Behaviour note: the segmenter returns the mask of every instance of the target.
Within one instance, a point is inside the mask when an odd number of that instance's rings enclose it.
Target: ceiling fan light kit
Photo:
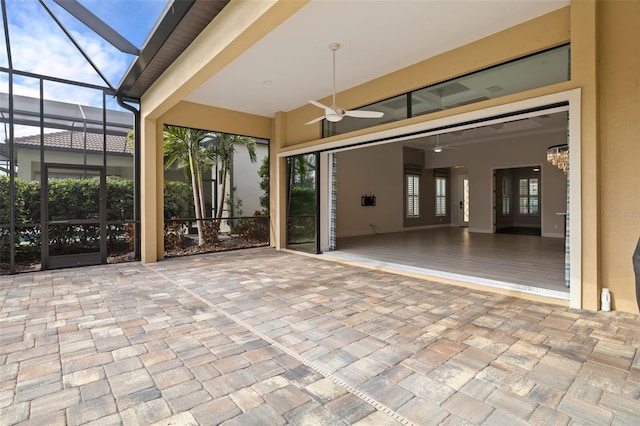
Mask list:
[[[336,95],[336,87],[335,80],[336,82],[335,61],[335,52],[340,48],[340,43],[329,43],[329,48],[333,53],[333,83],[332,104],[330,107],[322,104],[316,101],[308,101],[313,105],[322,109],[325,111],[324,115],[316,118],[306,123],[306,125],[312,124],[325,119],[330,122],[340,122],[345,116],[357,118],[381,118],[384,114],[383,112],[375,111],[370,111],[356,110],[350,111],[337,106],[335,101]]]

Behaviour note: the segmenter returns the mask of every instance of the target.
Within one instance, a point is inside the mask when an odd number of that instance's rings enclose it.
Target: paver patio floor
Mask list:
[[[0,421],[2,425],[215,425],[269,425],[516,424],[640,424],[640,321],[637,315],[582,311],[324,261],[314,258],[262,248],[172,259],[154,264],[126,263],[0,277]]]

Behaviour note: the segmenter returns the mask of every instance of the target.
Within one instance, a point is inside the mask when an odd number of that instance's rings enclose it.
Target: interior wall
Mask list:
[[[405,228],[438,225],[449,225],[451,222],[451,206],[447,204],[447,211],[445,216],[436,216],[435,211],[435,177],[433,169],[425,169],[424,165],[425,155],[424,150],[405,146],[403,149],[403,167],[407,166],[418,167],[421,169],[419,182],[419,217],[406,217],[406,184],[404,175],[402,188],[403,194],[403,225]],[[448,200],[451,200],[451,177],[449,176],[447,180],[447,188]]]
[[[465,165],[470,181],[470,211],[469,232],[493,233],[493,169],[541,165],[541,183],[542,193],[541,206],[542,236],[563,238],[564,217],[557,215],[558,212],[566,212],[566,178],[561,171],[546,161],[546,150],[548,146],[566,142],[566,131],[554,134],[532,135],[515,139],[508,139],[465,145],[459,150],[445,150],[440,153],[426,151],[425,167],[430,168],[448,167],[455,165]]]
[[[339,152],[337,158],[336,234],[337,238],[351,236],[373,234],[375,230],[369,225],[374,225],[377,232],[382,233],[401,231],[403,227],[403,190],[402,147],[398,144],[386,144],[360,149],[356,149]],[[361,197],[368,194],[376,195],[376,206],[361,206]]]
[[[338,152],[337,193],[337,238],[341,237],[370,234],[374,232],[370,225],[375,225],[377,232],[383,233],[403,231],[410,227],[434,225],[457,225],[458,215],[453,221],[453,212],[458,201],[457,177],[462,173],[468,175],[470,180],[470,232],[493,233],[493,173],[495,169],[529,166],[540,166],[541,170],[537,175],[540,180],[541,195],[540,202],[542,236],[564,238],[564,216],[557,214],[566,212],[566,176],[558,169],[546,161],[546,147],[566,142],[566,131],[466,145],[461,150],[445,150],[440,153],[412,148],[403,147],[398,143],[389,144]],[[424,153],[424,167],[421,182],[421,214],[425,212],[423,220],[409,221],[405,218],[404,163],[419,162],[414,158],[417,153]],[[433,192],[428,190],[434,185],[433,171],[436,167],[462,171],[450,174],[447,190],[451,200],[447,217],[439,218],[425,213],[434,209]],[[370,193],[376,194],[377,205],[373,207],[361,207],[360,197]],[[462,168],[456,169],[451,167],[463,164]],[[516,177],[512,185],[518,185]],[[513,223],[517,226],[526,223]]]

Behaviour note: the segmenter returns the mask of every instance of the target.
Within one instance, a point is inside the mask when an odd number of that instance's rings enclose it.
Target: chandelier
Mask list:
[[[565,175],[567,174],[569,155],[569,149],[567,144],[558,145],[552,146],[547,149],[547,161],[553,165],[559,168]]]

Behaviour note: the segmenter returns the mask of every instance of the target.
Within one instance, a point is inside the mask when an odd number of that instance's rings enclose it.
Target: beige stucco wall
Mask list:
[[[633,273],[630,257],[639,236],[636,198],[618,179],[637,179],[639,160],[628,147],[635,142],[630,135],[638,133],[638,96],[631,96],[638,87],[638,53],[639,25],[638,2],[594,1],[573,1],[570,6],[407,68],[338,94],[342,106],[348,108],[366,104],[422,86],[435,83],[569,41],[571,45],[572,76],[571,81],[466,106],[352,133],[348,136],[401,126],[576,88],[581,89],[582,237],[582,307],[597,310],[601,288],[606,285],[614,295],[616,309],[637,313]],[[306,105],[287,113],[287,139],[283,146],[285,150],[312,146],[318,143],[319,127],[300,126],[318,112]],[[605,149],[604,134],[614,138],[618,149]],[[607,204],[624,206],[619,209],[612,207],[605,213],[600,204],[606,200]],[[616,155],[623,148],[631,155]],[[625,93],[628,97],[621,103],[616,102]],[[339,140],[343,135],[321,141]]]
[[[607,1],[598,4],[597,12],[598,40],[599,45],[597,70],[599,83],[597,115],[599,128],[598,154],[600,189],[600,205],[598,212],[600,227],[600,257],[602,287],[609,287],[612,293],[613,309],[631,312],[637,312],[633,282],[634,278],[631,257],[640,236],[640,190],[637,185],[640,181],[640,1]]]
[[[445,80],[571,41],[572,76],[571,81],[460,107],[351,133],[350,136],[411,124],[578,88],[581,92],[581,124],[580,128],[582,203],[582,307],[597,310],[602,285],[612,289],[614,309],[638,313],[635,298],[634,279],[630,256],[640,234],[639,217],[640,201],[633,183],[639,181],[638,135],[640,128],[638,41],[640,37],[640,1],[572,0],[570,6],[338,94],[341,106],[349,108],[367,104],[420,87]],[[142,131],[145,156],[143,160],[143,261],[154,261],[161,258],[161,194],[161,157],[158,146],[162,120],[171,120],[174,125],[190,125],[201,106],[174,108],[186,94],[297,10],[304,2],[232,2],[233,7],[223,14],[237,25],[219,39],[214,30],[205,32],[188,54],[202,54],[206,59],[197,58],[195,66],[183,57],[142,99],[143,124],[151,128]],[[237,120],[244,130],[231,132],[271,138],[272,245],[284,247],[285,199],[284,158],[276,158],[276,154],[319,144],[320,127],[302,124],[316,116],[317,108],[305,105],[291,111],[278,113],[264,128],[268,135],[253,133]],[[342,137],[332,137],[321,142],[337,141]],[[203,120],[216,120],[203,112]],[[239,113],[224,112],[230,117]]]

